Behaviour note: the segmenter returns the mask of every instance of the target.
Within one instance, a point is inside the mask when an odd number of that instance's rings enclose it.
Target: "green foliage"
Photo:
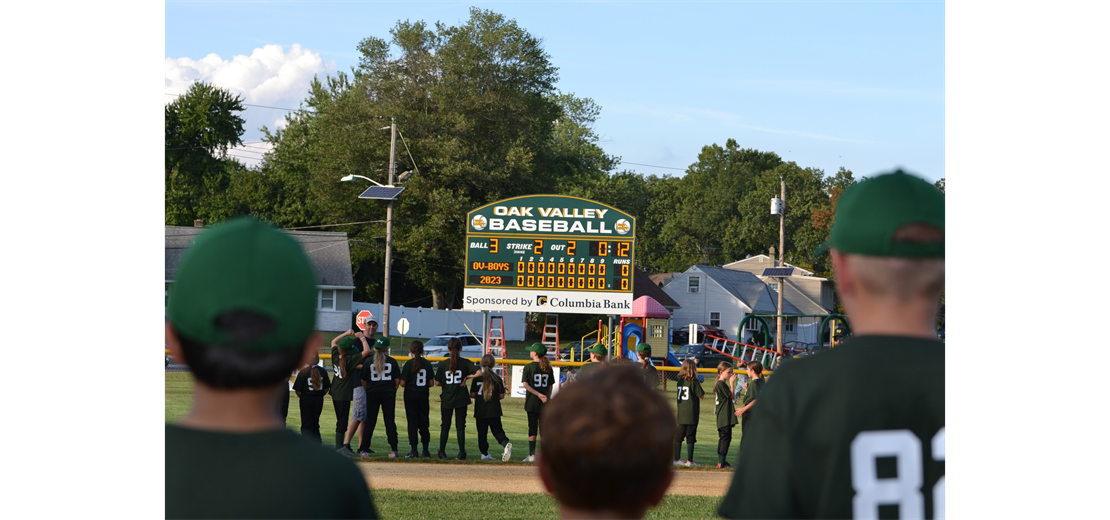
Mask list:
[[[199,82],[193,84],[186,93],[165,107],[165,220],[167,225],[191,225],[193,219],[199,218],[208,221],[217,221],[235,214],[229,206],[230,197],[227,192],[231,185],[231,180],[242,173],[242,165],[225,155],[230,147],[240,144],[244,120],[237,113],[244,110],[240,97],[218,87]]]
[[[343,175],[358,174],[386,183],[390,134],[381,130],[394,117],[403,137],[397,142],[398,171],[415,170],[395,206],[395,267],[409,283],[433,294],[433,308],[451,307],[459,296],[465,266],[465,213],[481,204],[523,194],[602,189],[615,160],[602,152],[592,128],[601,109],[592,100],[554,91],[558,73],[537,38],[500,14],[473,8],[469,19],[457,26],[401,20],[390,32],[390,40],[370,36],[359,43],[360,63],[351,73],[314,81],[304,110],[287,117],[288,127],[265,137],[275,147],[262,166],[262,174],[273,188],[275,221],[286,226],[384,220],[385,204],[355,199],[356,187],[336,182]],[[355,264],[356,300],[377,300],[384,250],[373,238],[385,236],[383,224],[330,228],[346,232],[353,238],[352,259]],[[391,54],[391,44],[400,52]]]

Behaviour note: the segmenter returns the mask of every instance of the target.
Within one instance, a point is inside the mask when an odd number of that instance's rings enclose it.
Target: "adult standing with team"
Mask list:
[[[748,428],[743,429],[741,452],[730,488],[719,508],[720,515],[730,518],[879,518],[895,511],[902,518],[944,518],[945,374],[945,345],[936,338],[935,320],[944,286],[944,197],[931,183],[898,171],[863,181],[847,189],[839,199],[828,245],[840,299],[855,335],[828,352],[792,360],[776,371],[760,392]]]
[[[537,342],[527,348],[530,356],[533,361],[525,366],[522,372],[522,383],[527,394],[524,407],[528,417],[528,429],[529,455],[522,460],[526,462],[534,462],[541,414],[543,409],[551,394],[552,385],[555,381],[553,370],[550,362],[546,356],[547,346]]]
[[[347,456],[354,456],[349,444],[365,417],[365,392],[358,380],[364,357],[371,355],[371,350],[365,336],[360,332],[350,329],[332,340],[333,381],[330,392],[336,413],[337,422],[336,429],[336,441],[337,451]],[[360,353],[355,341],[361,342],[362,348]]]

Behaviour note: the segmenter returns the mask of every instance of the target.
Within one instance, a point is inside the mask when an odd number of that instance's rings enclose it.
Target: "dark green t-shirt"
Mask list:
[[[361,472],[350,460],[290,430],[283,429],[244,434],[198,430],[167,424],[165,431],[165,518],[378,518],[369,488]]]
[[[718,429],[727,427],[738,423],[738,419],[735,415],[735,407],[733,399],[733,394],[727,382],[718,380],[714,386],[716,425]]]
[[[747,384],[747,387],[741,395],[741,406],[745,406],[756,400],[764,382],[762,378],[750,379]],[[744,417],[750,417],[755,407],[754,406],[743,414]]]
[[[489,402],[486,402],[483,395],[484,378],[480,377],[472,380],[470,391],[474,398],[474,417],[485,419],[499,417],[503,415],[502,409],[500,401],[500,396],[506,392],[504,383],[500,377],[495,375],[491,378],[494,385],[494,389]]]
[[[362,370],[360,372],[360,378],[367,382],[366,389],[367,393],[376,392],[381,392],[396,393],[396,385],[395,381],[400,375],[401,371],[399,365],[395,359],[389,356],[385,357],[382,373],[379,375],[373,369],[374,356],[364,358]]]
[[[311,372],[314,367],[309,367],[308,369],[299,371],[293,386],[293,390],[301,392],[301,396],[321,396],[325,395],[330,387],[329,377],[326,370],[322,367],[316,366],[316,370],[320,377],[320,388],[314,388],[312,384]]]
[[[696,379],[692,380],[686,380],[680,378],[676,386],[677,390],[677,406],[678,424],[688,424],[695,425],[699,423],[700,409],[700,400],[705,394],[700,382]]]
[[[354,387],[362,384],[359,380],[359,372],[358,365],[362,364],[363,360],[361,350],[354,353],[347,353],[346,358],[346,371],[347,377],[342,377],[339,369],[340,357],[338,349],[333,347],[332,351],[333,379],[331,386],[330,394],[334,400],[352,400]]]
[[[411,359],[406,362],[401,370],[401,378],[405,383],[405,395],[414,394],[421,394],[428,395],[430,387],[434,385],[434,378],[435,374],[431,362],[422,357],[417,359]]]
[[[468,359],[460,357],[457,362],[456,371],[449,373],[450,359],[439,362],[438,370],[434,379],[442,384],[441,406],[451,409],[468,406],[471,402],[469,393],[466,387],[461,385],[465,383],[465,378],[471,375],[477,371],[477,365]]]
[[[657,369],[653,366],[649,365],[643,369],[645,381],[653,388],[657,388],[660,383]]]
[[[820,355],[793,359],[774,373],[760,393],[748,431],[743,432],[740,455],[731,485],[718,510],[725,518],[823,518],[882,517],[891,514],[896,503],[902,518],[914,516],[935,519],[933,493],[943,494],[944,459],[945,395],[945,345],[938,340],[885,336],[857,336]],[[898,467],[917,469],[898,476]],[[891,499],[880,499],[884,488]]]
[[[577,369],[576,378],[580,378],[603,367],[604,363],[598,362],[588,362]]]
[[[541,370],[540,363],[534,361],[524,366],[522,377],[522,381],[530,385],[536,391],[550,398],[552,387],[555,381],[553,373],[553,369],[549,364],[547,372]],[[544,403],[537,396],[526,390],[526,398],[524,407],[525,411],[537,413],[541,411]]]

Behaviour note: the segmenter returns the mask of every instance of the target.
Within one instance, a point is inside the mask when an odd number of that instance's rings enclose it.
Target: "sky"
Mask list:
[[[659,175],[683,175],[704,146],[735,139],[741,147],[775,152],[786,160],[833,175],[842,166],[859,177],[901,168],[933,181],[945,177],[945,7],[943,2],[414,2],[167,2],[165,11],[165,103],[184,92],[194,80],[208,81],[243,96],[244,103],[276,108],[247,107],[244,145],[232,153],[246,164],[256,164],[265,148],[259,129],[281,127],[286,108],[298,108],[312,78],[350,70],[358,63],[357,42],[368,36],[390,39],[389,30],[402,20],[458,25],[467,19],[471,5],[503,14],[540,39],[558,73],[557,90],[593,99],[603,110],[594,128],[606,153],[621,158],[619,169]]]

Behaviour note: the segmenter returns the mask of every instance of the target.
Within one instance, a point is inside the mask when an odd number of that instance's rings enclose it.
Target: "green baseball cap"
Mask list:
[[[652,350],[650,344],[643,342],[637,344],[636,351],[645,353],[650,356]]]
[[[918,177],[897,171],[871,178],[850,187],[839,198],[829,240],[816,250],[814,254],[820,254],[830,247],[844,253],[872,256],[914,258],[944,258],[944,241],[934,242],[913,242],[892,240],[897,230],[909,224],[925,224],[934,226],[944,233],[945,197],[935,186]]]
[[[541,343],[537,342],[526,348],[527,351],[535,352],[542,355],[546,354],[547,348]]]
[[[603,344],[597,343],[587,350],[587,352],[593,353],[598,355],[603,356],[607,355],[607,349]]]
[[[388,337],[382,337],[376,339],[375,343],[373,348],[381,350],[385,350],[389,349],[390,345],[390,341]]]
[[[340,349],[352,353],[357,352],[360,350],[356,343],[361,343],[357,337],[353,336],[345,336],[347,337],[340,338],[337,345]]]
[[[250,217],[241,217],[226,221],[202,232],[184,254],[170,294],[166,316],[180,335],[212,347],[254,352],[267,352],[304,347],[305,342],[315,329],[316,279],[312,266],[299,243],[293,238],[269,225]],[[273,326],[271,330],[257,338],[245,340],[235,338],[219,323],[220,317],[231,311],[247,311],[270,319]]]

